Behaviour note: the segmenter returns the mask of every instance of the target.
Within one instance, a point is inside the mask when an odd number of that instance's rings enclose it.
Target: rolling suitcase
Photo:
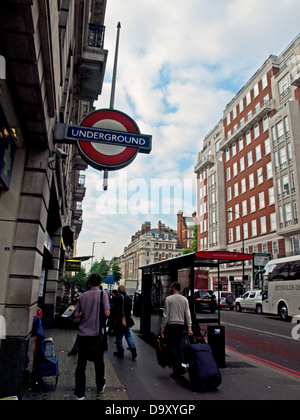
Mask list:
[[[207,344],[191,344],[188,350],[188,358],[189,368],[188,372],[192,389],[198,391],[213,390],[217,388],[222,382],[222,377],[219,369],[213,355],[211,347]]]
[[[167,346],[166,341],[164,336],[160,336],[157,338],[156,345],[156,351],[157,361],[160,366],[164,368],[169,367],[171,367],[170,357],[169,350]]]

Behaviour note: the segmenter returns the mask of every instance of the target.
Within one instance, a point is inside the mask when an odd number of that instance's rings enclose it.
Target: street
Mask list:
[[[300,339],[296,340],[292,338],[292,331],[295,325],[290,322],[283,322],[279,317],[267,315],[260,315],[250,312],[246,312],[238,313],[234,311],[221,310],[221,323],[225,325],[226,349],[245,355],[249,358],[282,371],[292,376],[300,378]],[[197,314],[201,318],[204,314]],[[206,319],[209,316],[205,315]]]

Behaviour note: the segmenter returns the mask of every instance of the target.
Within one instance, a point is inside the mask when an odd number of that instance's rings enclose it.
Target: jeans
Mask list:
[[[170,324],[166,326],[166,341],[170,351],[172,368],[175,375],[180,374],[182,370],[181,364],[185,362],[184,354],[182,344],[183,333],[184,329],[184,325],[176,324]]]
[[[122,344],[123,336],[124,336],[127,342],[129,348],[134,348],[136,347],[133,339],[131,335],[131,332],[130,327],[116,327],[115,330],[116,341],[118,353],[122,354],[124,353],[124,349]]]
[[[87,363],[87,349],[94,344],[98,337],[86,337],[78,336],[78,358],[77,367],[75,373],[75,389],[74,394],[80,398],[85,396],[86,378],[85,374]],[[101,389],[105,383],[105,374],[104,357],[104,353],[103,349],[99,352],[99,357],[94,361],[96,378],[96,383],[97,389]]]

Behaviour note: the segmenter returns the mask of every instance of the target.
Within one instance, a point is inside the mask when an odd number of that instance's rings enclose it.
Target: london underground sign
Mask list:
[[[138,153],[150,153],[152,148],[152,136],[141,134],[138,125],[127,115],[122,112],[112,109],[102,109],[94,112],[85,117],[79,126],[71,125],[58,124],[56,128],[55,135],[56,140],[77,144],[80,153],[82,157],[88,164],[96,169],[109,171],[116,170],[126,167],[134,160]]]

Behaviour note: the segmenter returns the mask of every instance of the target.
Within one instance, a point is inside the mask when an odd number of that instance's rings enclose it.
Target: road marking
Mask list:
[[[267,335],[274,336],[278,338],[279,337],[291,340],[295,342],[295,340],[291,337],[286,336],[269,332],[265,332],[261,330],[256,329],[243,326],[229,323],[228,322],[224,322],[224,324],[230,326],[243,329],[260,333],[262,335]]]

